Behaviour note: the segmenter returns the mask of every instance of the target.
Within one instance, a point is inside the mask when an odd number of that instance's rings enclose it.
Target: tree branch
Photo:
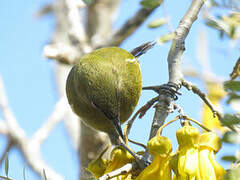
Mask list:
[[[26,139],[26,135],[24,131],[19,127],[16,119],[13,113],[8,105],[8,102],[7,97],[5,93],[3,82],[1,76],[0,77],[0,107],[2,111],[3,115],[4,118],[6,122],[5,122],[7,130],[8,135],[13,135],[14,138],[21,139]]]
[[[175,37],[172,42],[171,48],[168,55],[168,59],[169,79],[169,83],[177,85],[176,86],[176,90],[178,90],[181,86],[182,81],[183,77],[181,65],[181,61],[182,55],[185,49],[184,44],[186,38],[193,23],[197,18],[199,12],[204,2],[204,0],[193,0],[188,10],[184,16],[181,20],[176,30],[175,31]],[[153,120],[150,137],[151,138],[155,135],[160,126],[164,124],[166,118],[170,112],[174,111],[174,105],[173,101],[174,101],[173,97],[169,96],[171,95],[167,93],[159,96],[159,101],[156,106],[156,109],[155,114]]]
[[[113,27],[112,26],[116,16],[117,9],[121,1],[122,0],[94,0],[92,4],[91,5],[87,7],[87,32],[92,46],[95,47],[102,46],[106,40],[110,37],[113,31]]]
[[[198,95],[206,104],[211,110],[213,113],[214,118],[217,115],[220,120],[222,118],[222,114],[218,111],[216,109],[212,103],[210,101],[205,93],[204,93],[198,88],[189,82],[188,82],[185,80],[183,80],[182,83],[182,85],[188,89],[188,90],[192,90],[193,92],[194,93]]]
[[[107,180],[117,176],[126,174],[131,171],[132,171],[133,167],[133,163],[129,163],[127,164],[122,167],[111,172],[106,174],[99,178],[99,180]]]
[[[200,9],[204,3],[204,0],[193,0],[190,6],[190,7],[184,16],[181,20],[175,32],[176,36],[173,40],[168,56],[169,82],[174,83],[179,85],[181,84],[181,80],[183,77],[181,70],[181,58],[183,53],[185,49],[184,43],[187,36],[193,23],[197,18]]]
[[[84,54],[89,52],[93,49],[89,46],[88,41],[88,37],[86,33],[83,25],[83,21],[80,16],[78,5],[76,0],[64,0],[66,5],[66,10],[69,27],[69,31],[68,31],[70,39],[73,45],[78,45],[78,46],[83,53]],[[81,2],[84,4],[82,1]]]
[[[158,6],[156,8],[150,9],[143,8],[139,9],[133,17],[129,18],[123,26],[113,34],[109,41],[104,44],[104,46],[118,46],[126,39],[134,33],[143,23],[151,14]]]
[[[14,143],[12,144],[16,144],[19,148],[29,166],[40,176],[42,175],[42,171],[44,168],[47,172],[48,176],[49,179],[54,180],[56,179],[61,180],[63,179],[61,175],[58,174],[52,169],[42,160],[40,150],[40,144],[38,141],[34,141],[34,139],[28,139],[24,131],[18,124],[16,119],[9,106],[8,107],[8,102],[4,89],[3,83],[1,77],[0,78],[0,107],[2,110],[4,119],[7,121],[5,122],[6,126],[5,132],[7,137],[9,138],[8,141]]]
[[[68,111],[69,107],[65,98],[66,97],[62,97],[57,103],[52,113],[48,119],[42,127],[36,131],[32,138],[33,141],[37,141],[40,144],[48,137],[51,131],[56,125],[58,123],[63,119],[65,115]]]
[[[54,59],[63,64],[71,65],[75,63],[77,58],[79,57],[79,53],[76,48],[73,48],[73,47],[66,44],[60,43],[56,43],[54,44],[50,44],[45,46],[43,50],[43,54],[46,58],[53,59]]]
[[[129,135],[131,128],[135,119],[139,116],[139,118],[142,118],[149,109],[150,108],[153,106],[156,101],[158,101],[159,97],[158,95],[157,97],[155,97],[150,100],[136,112],[133,116],[127,123],[126,135]]]
[[[14,145],[12,141],[10,141],[12,140],[8,141],[7,145],[4,150],[1,156],[0,161],[0,166],[2,166],[2,164],[6,157],[6,154],[9,153],[10,150],[13,146]]]
[[[240,56],[234,66],[233,70],[232,71],[230,74],[231,80],[233,80],[237,78],[239,75],[240,77],[240,70],[239,72],[240,62]]]
[[[174,111],[174,105],[172,97],[167,95],[168,94],[161,94],[159,97],[158,103],[154,106],[155,108],[155,112],[154,117],[152,123],[150,134],[150,135],[149,139],[153,138],[156,134],[158,130],[164,123],[166,118],[167,118],[168,114]]]
[[[44,47],[44,53],[43,51],[44,56],[48,58],[57,60],[65,64],[74,64],[77,58],[81,57],[81,55],[89,52],[92,51],[92,47],[88,44],[88,37],[86,33],[84,28],[83,21],[80,16],[79,7],[84,7],[83,5],[84,3],[80,0],[79,3],[75,0],[61,0],[63,5],[62,7],[59,7],[59,4],[56,3],[53,9],[57,15],[56,10],[56,9],[61,8],[62,11],[64,11],[64,17],[62,14],[60,15],[64,23],[65,23],[63,27],[67,25],[66,30],[67,28],[67,41],[68,43],[59,42],[56,44],[48,44],[48,45]]]
[[[8,132],[6,124],[3,120],[0,120],[0,134],[5,135],[7,135]],[[2,110],[2,107],[1,108]]]

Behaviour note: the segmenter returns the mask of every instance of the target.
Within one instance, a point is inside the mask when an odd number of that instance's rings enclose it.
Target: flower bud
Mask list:
[[[194,147],[198,145],[199,137],[199,133],[198,129],[194,127],[187,124],[188,125],[183,126],[182,128],[178,129],[176,133],[177,139],[179,146],[180,149],[181,147],[182,146],[194,146]]]
[[[154,157],[153,162],[143,170],[137,178],[136,180],[145,180],[154,179],[159,180],[157,179],[171,180],[171,172],[169,164],[170,158],[170,154],[172,150],[172,147],[170,139],[166,137],[157,135],[150,140],[149,141],[147,145],[149,151]]]
[[[116,147],[112,150],[110,157],[110,160],[107,167],[105,172],[104,174],[108,173],[119,168],[120,168],[126,164],[134,161],[135,160],[134,158],[127,150],[120,146]]]
[[[92,174],[93,174],[94,177],[97,178],[101,177],[104,173],[108,164],[108,160],[107,159],[103,159],[101,156],[99,157],[98,158],[91,161],[88,165],[88,166],[87,170]]]
[[[214,150],[215,153],[218,152],[221,147],[221,141],[219,137],[218,137],[216,133],[212,132],[206,132],[200,135],[199,143],[200,147],[205,146],[210,148]]]
[[[166,156],[172,151],[172,145],[170,139],[166,137],[162,136],[156,136],[154,137],[150,140],[149,141],[147,145],[147,147],[150,153],[151,154],[155,156],[155,155]]]

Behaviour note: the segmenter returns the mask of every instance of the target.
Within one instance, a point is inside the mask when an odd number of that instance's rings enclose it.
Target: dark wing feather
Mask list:
[[[91,82],[88,84],[92,87],[89,87],[87,93],[88,93],[88,97],[91,103],[107,117],[114,125],[119,135],[123,138],[123,135],[120,122],[120,99],[121,81],[121,77],[117,69],[112,66],[111,64],[106,63],[102,64],[101,63],[102,68],[97,70],[97,72],[94,76],[95,82]]]

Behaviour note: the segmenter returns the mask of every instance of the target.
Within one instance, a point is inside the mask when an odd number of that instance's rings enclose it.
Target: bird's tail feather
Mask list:
[[[156,44],[156,41],[150,41],[148,42],[143,44],[135,48],[131,51],[131,54],[135,56],[136,58],[141,56],[141,55],[145,53],[150,49]]]

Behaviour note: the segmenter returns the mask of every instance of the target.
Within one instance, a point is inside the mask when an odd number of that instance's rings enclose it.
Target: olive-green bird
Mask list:
[[[125,122],[130,117],[138,102],[141,93],[142,85],[142,81],[140,67],[137,58],[151,48],[155,43],[148,42],[136,48],[130,53],[123,49],[116,47],[111,47],[101,48],[93,51],[79,59],[76,65],[74,65],[69,74],[67,79],[66,88],[67,97],[72,109],[86,124],[95,129],[106,132],[110,137],[112,144],[119,145],[123,142],[123,134],[121,128],[121,124]]]

